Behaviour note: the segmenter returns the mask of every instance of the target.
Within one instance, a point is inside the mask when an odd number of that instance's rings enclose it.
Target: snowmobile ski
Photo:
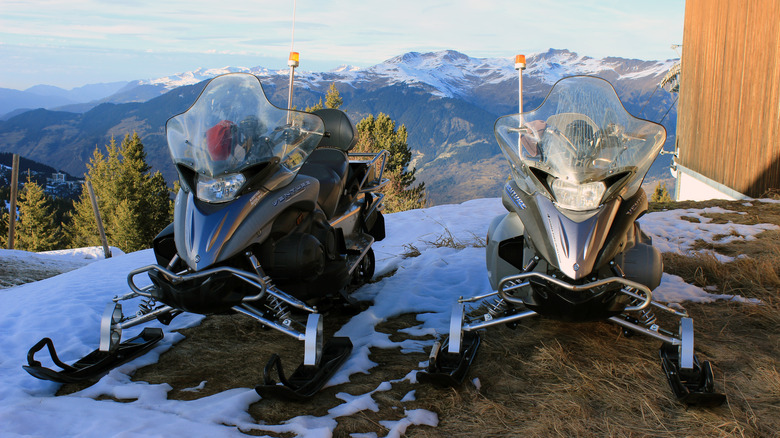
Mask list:
[[[711,407],[720,406],[726,399],[725,394],[714,392],[714,375],[709,361],[699,362],[698,357],[694,354],[694,367],[689,370],[684,369],[679,366],[677,347],[670,344],[663,344],[659,351],[662,366],[672,390],[679,401],[685,404],[694,406]]]
[[[22,367],[33,376],[42,380],[48,380],[60,383],[75,383],[101,377],[112,369],[133,359],[145,353],[164,337],[162,329],[147,327],[139,335],[121,343],[114,352],[96,350],[71,365],[64,364],[58,357],[51,338],[44,338],[31,348],[28,353],[28,364]],[[63,370],[57,371],[42,366],[33,356],[44,347],[47,347],[52,361]]]
[[[274,353],[264,369],[264,384],[255,387],[256,392],[264,398],[278,398],[301,401],[307,400],[321,389],[346,360],[352,351],[353,345],[350,339],[346,337],[334,337],[323,348],[323,356],[318,366],[300,364],[289,378],[285,377],[280,357]],[[272,375],[274,367],[281,384],[277,384]]]
[[[439,348],[435,348],[432,352],[428,367],[426,371],[418,372],[417,377],[418,381],[425,383],[430,383],[444,387],[454,387],[462,385],[466,375],[475,357],[480,344],[481,340],[478,334],[474,332],[464,332],[463,335],[461,351],[459,354],[452,354],[447,352],[449,339],[444,342]]]

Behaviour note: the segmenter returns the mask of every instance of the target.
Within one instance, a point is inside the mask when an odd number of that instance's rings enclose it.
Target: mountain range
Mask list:
[[[497,196],[508,171],[492,133],[493,123],[499,116],[517,112],[518,76],[511,58],[475,58],[453,50],[428,53],[409,52],[368,68],[343,66],[328,72],[296,71],[294,107],[306,108],[324,97],[331,83],[335,83],[344,101],[343,108],[355,123],[369,114],[385,113],[406,127],[418,179],[425,182],[431,204],[458,202],[473,198]],[[105,146],[113,135],[118,139],[135,131],[142,137],[151,166],[162,171],[169,184],[177,178],[166,148],[164,124],[169,117],[185,110],[193,102],[209,78],[228,72],[250,72],[260,77],[270,101],[279,107],[287,107],[289,71],[262,68],[227,67],[219,69],[201,69],[157,79],[80,87],[95,93],[80,102],[73,102],[73,93],[64,93],[71,102],[63,106],[25,111],[13,107],[0,123],[0,152],[13,152],[74,174],[82,174],[95,148]],[[676,120],[675,96],[657,85],[676,60],[650,61],[609,57],[598,59],[563,50],[550,50],[529,56],[523,79],[525,109],[532,109],[540,104],[555,82],[563,77],[576,74],[596,75],[610,81],[630,113],[655,121],[663,119],[668,135],[666,150],[673,149]],[[668,174],[669,156],[660,156],[648,175],[648,179],[662,178]],[[37,86],[20,93],[58,95],[52,87]],[[0,102],[7,106],[5,90],[0,89]]]

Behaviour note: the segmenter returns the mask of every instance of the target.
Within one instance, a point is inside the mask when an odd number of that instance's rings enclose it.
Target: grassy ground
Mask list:
[[[390,390],[373,393],[379,411],[366,410],[338,420],[335,436],[372,432],[384,437],[389,430],[379,422],[403,418],[405,409],[427,409],[439,415],[438,427],[411,426],[405,435],[421,437],[530,436],[725,436],[780,437],[780,232],[763,232],[755,241],[725,245],[697,244],[729,256],[748,255],[722,265],[714,257],[664,254],[665,270],[699,286],[715,286],[719,292],[760,299],[764,305],[727,302],[685,305],[696,324],[696,349],[701,359],[713,361],[717,389],[726,393],[728,402],[717,408],[689,408],[676,402],[663,374],[658,357],[659,341],[642,336],[627,337],[616,326],[606,323],[562,323],[538,318],[525,321],[517,328],[495,327],[483,332],[483,344],[471,370],[469,380],[459,389],[444,389],[402,381],[393,382]],[[183,331],[187,338],[161,357],[159,363],[139,370],[133,378],[154,383],[167,382],[173,387],[170,397],[189,400],[237,387],[252,387],[262,380],[262,368],[271,353],[280,352],[290,372],[302,356],[300,344],[290,338],[261,328],[243,315],[208,317],[201,326]],[[373,349],[370,359],[379,364],[367,375],[353,375],[349,384],[324,389],[308,403],[262,400],[250,407],[250,414],[259,421],[274,425],[299,415],[321,416],[344,401],[335,396],[341,391],[358,396],[376,389],[381,382],[400,380],[427,358],[425,354],[404,354],[392,349]],[[748,214],[714,214],[713,220],[746,223],[780,223],[780,204],[771,204],[713,201],[706,203],[651,205],[651,209],[694,208],[715,205]],[[398,341],[407,336],[397,330],[416,324],[415,315],[406,314],[378,326]],[[330,315],[327,320],[331,330],[350,317]],[[675,321],[658,313],[662,325],[674,328]],[[208,381],[200,392],[183,391]],[[413,401],[400,401],[409,391],[415,391]],[[66,393],[78,388],[64,387]]]

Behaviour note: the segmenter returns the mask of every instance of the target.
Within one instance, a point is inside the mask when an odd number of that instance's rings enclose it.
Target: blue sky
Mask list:
[[[67,89],[92,83],[154,78],[203,67],[210,68],[229,66],[284,68],[291,45],[293,1],[135,0],[0,0],[0,87],[22,89],[38,84],[51,84]],[[325,71],[343,64],[369,66],[410,51],[427,52],[453,48],[474,57],[511,57],[518,53],[528,54],[553,48],[570,50],[596,58],[611,56],[652,60],[675,58],[679,55],[669,46],[682,43],[684,0],[622,1],[550,0],[296,0],[294,50],[301,53],[301,70]]]

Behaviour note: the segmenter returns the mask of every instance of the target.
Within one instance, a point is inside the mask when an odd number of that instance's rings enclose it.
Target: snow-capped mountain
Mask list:
[[[412,164],[418,171],[418,179],[425,181],[430,198],[434,203],[459,202],[475,197],[494,196],[503,178],[489,178],[485,175],[505,174],[507,170],[494,139],[492,125],[499,116],[517,112],[518,75],[512,58],[476,58],[451,50],[426,53],[409,52],[369,67],[342,66],[327,72],[296,71],[294,106],[303,109],[322,100],[331,84],[335,84],[345,102],[342,108],[356,123],[369,114],[385,113],[408,130],[408,143],[414,154]],[[255,67],[225,67],[210,69],[204,68],[159,78],[134,81],[115,94],[90,105],[91,109],[81,114],[37,110],[18,115],[0,123],[0,152],[19,152],[30,158],[50,165],[54,163],[71,174],[82,174],[95,146],[107,144],[112,136],[119,137],[136,132],[142,137],[150,164],[163,172],[168,182],[176,179],[164,138],[164,124],[168,117],[183,111],[193,102],[207,79],[229,72],[249,72],[259,77],[271,102],[280,107],[287,107],[289,71]],[[600,76],[613,84],[627,109],[635,115],[657,121],[663,119],[672,145],[676,124],[675,98],[658,85],[675,60],[649,61],[609,57],[598,59],[563,50],[552,50],[527,55],[527,69],[523,72],[524,109],[532,109],[540,103],[556,81],[568,75],[587,74]],[[649,174],[668,174],[668,155]]]
[[[412,52],[394,57],[371,67],[342,66],[327,72],[313,72],[299,69],[296,73],[299,86],[317,90],[335,81],[357,88],[374,88],[401,84],[424,88],[436,96],[452,98],[470,96],[475,87],[501,83],[518,79],[513,58],[475,58],[453,50],[424,53]],[[662,77],[674,64],[674,60],[658,61],[644,61],[610,57],[598,59],[563,50],[552,50],[528,55],[528,67],[524,74],[542,84],[551,85],[564,76],[581,74],[602,76],[611,81],[654,79]],[[195,84],[222,74],[237,72],[251,73],[263,78],[288,77],[289,69],[272,70],[258,66],[253,68],[242,67],[204,68],[159,78],[131,82],[126,88],[148,85],[159,86],[166,91],[182,86]]]

